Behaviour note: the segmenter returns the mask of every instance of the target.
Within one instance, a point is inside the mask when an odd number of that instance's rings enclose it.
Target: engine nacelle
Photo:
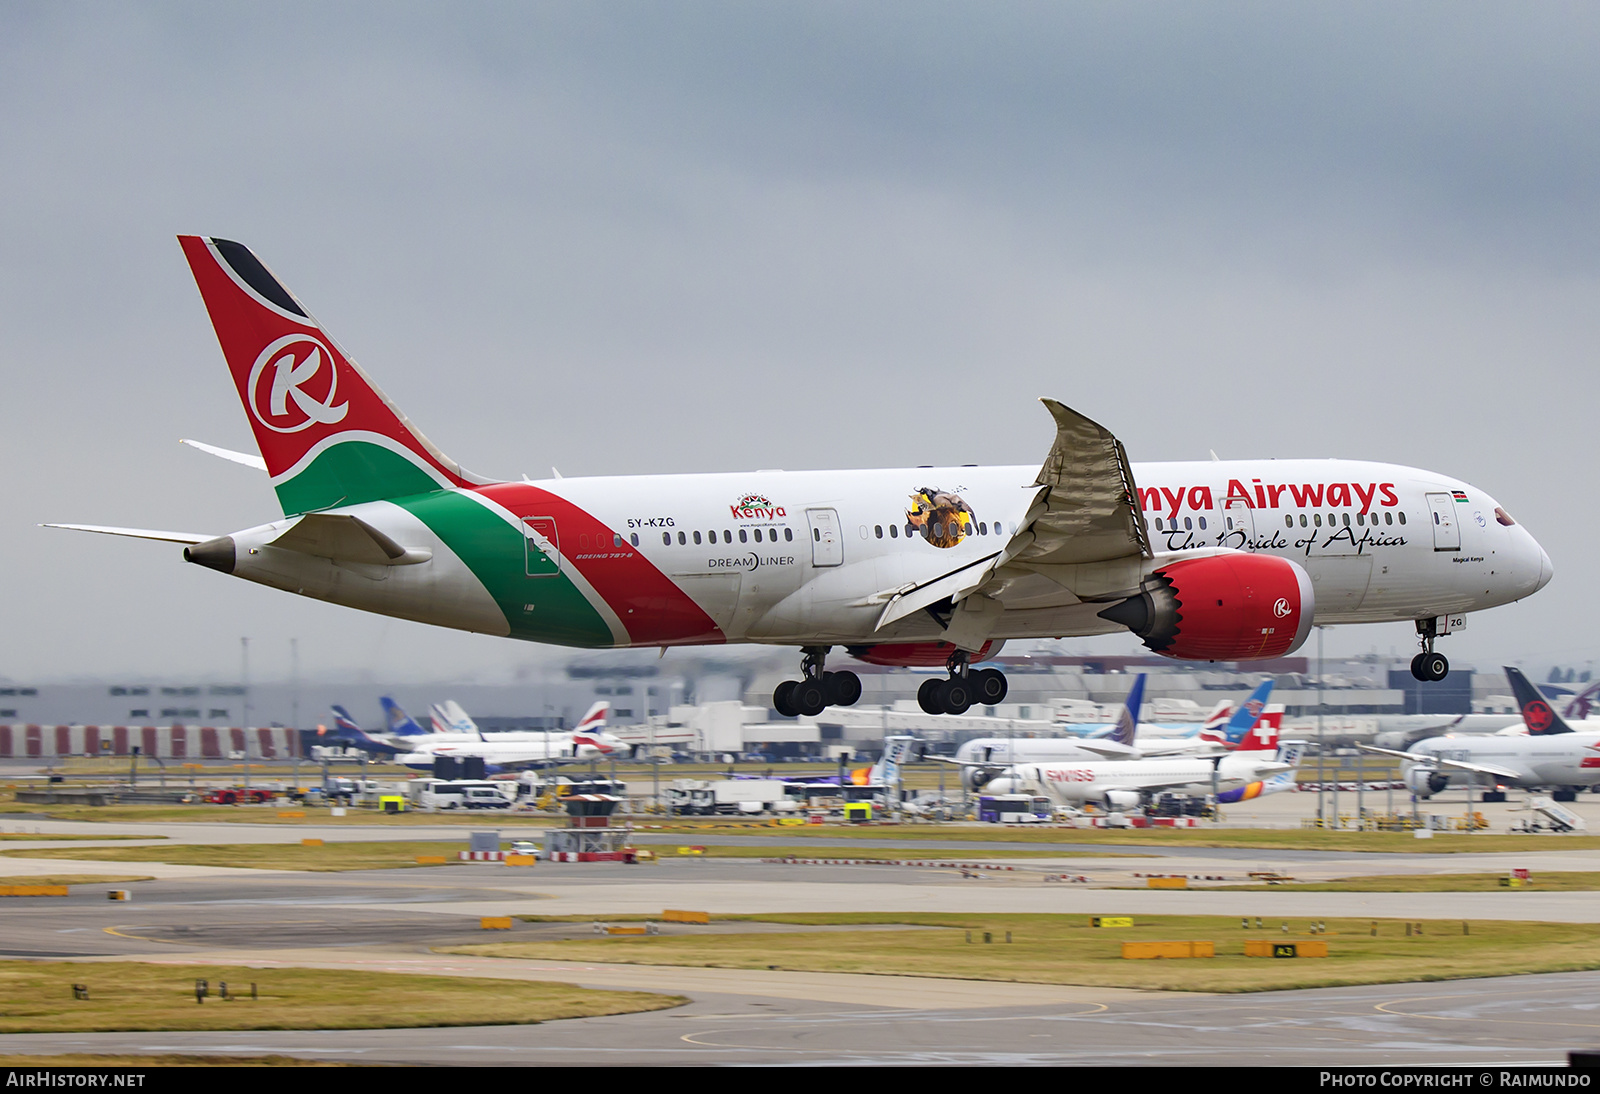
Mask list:
[[[1311,631],[1314,613],[1314,593],[1308,573],[1294,562],[1271,555],[1238,552],[1181,560],[1162,566],[1145,579],[1140,593],[1098,613],[1100,617],[1126,626],[1154,652],[1174,659],[1200,661],[1240,661],[1274,659],[1299,649]]]
[[[1107,807],[1117,811],[1125,811],[1138,809],[1142,803],[1142,795],[1136,791],[1112,790],[1104,793],[1104,800]]]
[[[1406,787],[1419,797],[1425,799],[1436,793],[1443,791],[1448,785],[1449,777],[1438,769],[1417,764],[1405,772],[1404,781]]]

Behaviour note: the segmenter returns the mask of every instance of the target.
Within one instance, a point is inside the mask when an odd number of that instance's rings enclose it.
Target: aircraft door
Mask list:
[[[560,568],[559,534],[555,519],[550,517],[527,517],[522,520],[525,543],[526,575],[530,577],[549,577],[559,575]]]
[[[812,541],[812,563],[814,567],[828,567],[841,565],[843,561],[842,542],[839,519],[835,509],[806,509],[806,514]]]
[[[1253,509],[1245,499],[1235,498],[1228,502],[1223,514],[1224,519],[1225,545],[1244,550],[1253,550],[1251,545],[1255,540]]]
[[[1429,493],[1426,495],[1432,518],[1435,551],[1459,551],[1461,545],[1454,504],[1451,493]]]

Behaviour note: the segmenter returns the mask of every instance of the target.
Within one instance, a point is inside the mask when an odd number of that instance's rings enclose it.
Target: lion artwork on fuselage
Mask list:
[[[957,546],[972,530],[974,517],[971,508],[958,494],[933,488],[920,488],[910,496],[912,503],[906,514],[908,523],[919,531],[928,542],[937,547],[946,548]]]

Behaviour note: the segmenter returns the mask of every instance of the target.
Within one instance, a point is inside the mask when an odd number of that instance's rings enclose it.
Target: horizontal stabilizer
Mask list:
[[[408,565],[427,561],[431,556],[431,551],[420,549],[407,549],[383,532],[354,516],[338,514],[314,513],[301,516],[292,527],[272,541],[272,546],[337,561],[375,565]]]
[[[261,456],[222,448],[190,439],[180,439],[178,443],[187,445],[217,457],[265,472],[267,471],[266,461]]]
[[[193,545],[217,538],[209,534],[73,524],[48,523],[40,526],[45,527],[67,529],[119,536]]]

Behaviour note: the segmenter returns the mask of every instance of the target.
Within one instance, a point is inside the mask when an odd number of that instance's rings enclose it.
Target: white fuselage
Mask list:
[[[878,627],[894,594],[998,555],[1017,531],[1038,491],[1035,467],[935,468],[559,479],[514,485],[603,531],[595,534],[540,523],[540,546],[552,557],[553,576],[523,576],[523,561],[453,550],[476,540],[448,535],[449,513],[430,523],[428,506],[376,501],[329,511],[358,517],[408,549],[400,565],[361,565],[272,547],[295,518],[237,533],[236,576],[362,609],[467,630],[566,644],[615,647],[742,642],[796,645],[938,642],[942,625],[922,610]],[[1391,465],[1335,459],[1135,464],[1150,541],[1156,554],[1228,547],[1280,556],[1303,566],[1313,584],[1317,625],[1422,619],[1490,608],[1526,597],[1548,582],[1552,567],[1536,540],[1481,490],[1442,475]],[[1039,572],[1009,579],[986,634],[994,640],[1115,633],[1123,628],[1098,616],[1106,602],[1081,600],[1067,585]],[[908,497],[923,488],[959,495],[970,509],[971,526],[958,542],[941,547],[908,526]],[[518,516],[488,504],[493,519],[521,529]],[[570,602],[595,620],[581,633]],[[568,602],[550,594],[558,579],[572,588]],[[670,622],[691,613],[709,624]],[[740,507],[751,496],[767,504]]]
[[[1184,791],[1198,793],[1228,789],[1265,779],[1286,770],[1275,752],[1237,752],[1215,758],[1170,757],[1122,761],[1077,762],[1022,764],[1008,770],[984,788],[985,794],[1021,793],[1045,794],[1061,805],[1076,808],[1090,802],[1132,806],[1134,801],[1119,802],[1118,795],[1143,796],[1164,791]]]
[[[1407,750],[1414,754],[1502,768],[1520,773],[1515,781],[1438,766],[1437,772],[1448,777],[1451,785],[1489,785],[1495,783],[1529,788],[1546,787],[1586,787],[1600,785],[1600,731],[1575,731],[1567,734],[1533,735],[1487,735],[1436,737],[1419,742]],[[1410,760],[1403,765],[1409,784],[1413,770],[1432,766]]]

